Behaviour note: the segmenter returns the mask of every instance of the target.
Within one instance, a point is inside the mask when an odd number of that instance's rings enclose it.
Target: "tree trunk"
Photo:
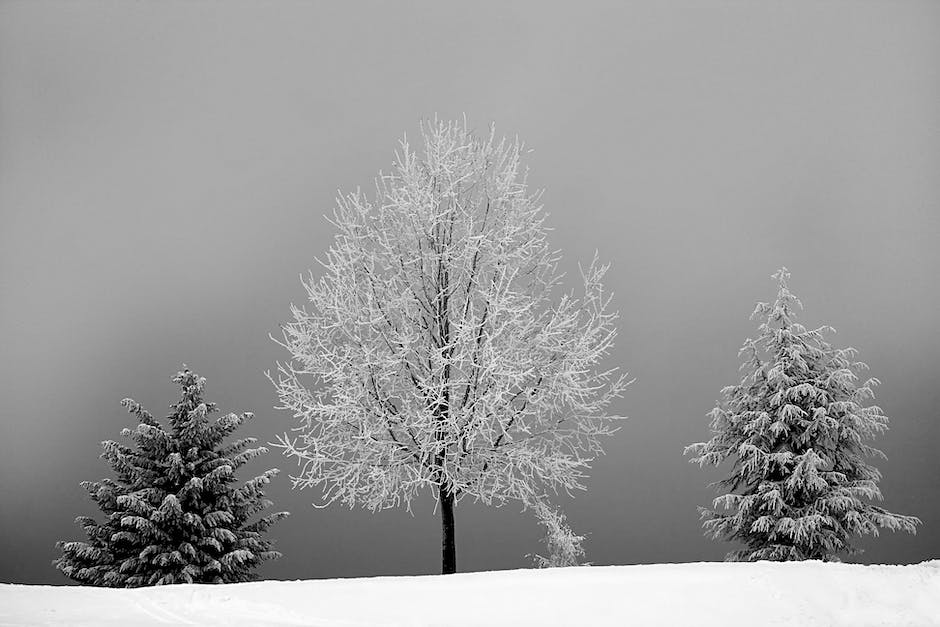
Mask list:
[[[442,486],[439,492],[439,499],[441,507],[442,535],[442,574],[451,574],[456,573],[456,553],[455,536],[454,513],[454,495],[450,490]]]

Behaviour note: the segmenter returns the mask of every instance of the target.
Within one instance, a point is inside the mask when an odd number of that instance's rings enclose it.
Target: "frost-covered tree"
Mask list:
[[[578,566],[586,566],[591,564],[581,561],[585,556],[585,552],[582,546],[585,536],[577,535],[568,524],[565,514],[557,508],[553,508],[546,503],[540,502],[533,507],[540,524],[545,528],[546,534],[543,540],[546,546],[548,555],[544,556],[537,554],[533,556],[537,568],[544,568]]]
[[[135,429],[124,428],[121,435],[133,441],[132,447],[113,441],[102,442],[103,457],[117,474],[115,479],[81,483],[104,514],[101,524],[86,515],[76,519],[88,535],[88,542],[62,541],[56,544],[64,554],[53,564],[70,578],[88,586],[131,587],[179,583],[227,583],[254,580],[253,570],[263,561],[281,556],[264,535],[271,526],[288,515],[285,511],[252,519],[272,504],[264,497],[263,488],[278,471],[274,468],[238,486],[234,471],[267,450],[263,447],[252,448],[255,438],[241,438],[225,445],[224,441],[253,414],[230,414],[210,420],[208,415],[217,411],[216,405],[203,399],[205,379],[185,368],[172,379],[181,386],[181,398],[163,425],[134,401],[126,398],[121,404],[140,421]]]
[[[423,154],[419,155],[403,139],[391,174],[379,174],[374,200],[359,192],[339,197],[332,222],[339,233],[321,263],[322,276],[304,281],[308,305],[292,307],[293,321],[283,326],[282,344],[292,356],[273,379],[281,405],[297,419],[293,435],[284,435],[279,444],[302,465],[293,486],[322,488],[324,503],[359,504],[373,511],[410,503],[422,489],[428,488],[440,504],[442,526],[442,572],[456,572],[454,507],[463,496],[498,505],[512,499],[531,504],[534,493],[581,488],[591,457],[601,451],[601,439],[616,430],[608,406],[628,382],[619,373],[599,366],[616,337],[616,317],[601,283],[607,267],[594,262],[583,272],[583,295],[560,294],[559,254],[549,248],[539,194],[530,192],[520,163],[521,143],[474,134],[464,123],[433,122],[422,127]]]
[[[728,553],[728,561],[836,559],[841,555],[861,552],[851,541],[862,534],[878,535],[880,528],[915,533],[918,518],[894,514],[871,503],[882,498],[878,483],[882,475],[865,459],[885,455],[867,443],[887,429],[888,417],[872,402],[878,379],[859,376],[869,368],[857,359],[855,348],[835,349],[824,337],[835,330],[825,325],[811,331],[795,321],[797,310],[803,309],[800,301],[788,288],[789,272],[784,267],[773,275],[779,287],[774,304],[759,302],[751,317],[760,321],[757,340],[747,339],[739,354],[744,358],[740,383],[721,389],[722,401],[710,412],[712,439],[685,448],[699,465],[718,465],[729,459],[732,464],[730,475],[715,485],[725,493],[714,500],[713,509],[701,508],[706,535],[743,544],[745,548]]]

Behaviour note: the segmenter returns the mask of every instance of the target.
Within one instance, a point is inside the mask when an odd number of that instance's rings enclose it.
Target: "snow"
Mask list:
[[[302,625],[317,627],[346,627],[422,625],[473,626],[623,625],[710,626],[733,627],[737,625],[807,626],[940,625],[940,559],[909,566],[871,566],[815,562],[701,563],[567,568],[486,572],[453,575],[293,581],[271,581],[223,585],[179,585],[134,589],[109,589],[69,586],[0,585],[0,625],[231,625],[235,626]]]

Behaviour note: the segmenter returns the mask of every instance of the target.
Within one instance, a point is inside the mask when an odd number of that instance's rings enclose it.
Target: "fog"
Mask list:
[[[414,137],[422,118],[467,116],[474,126],[525,139],[532,187],[543,188],[553,239],[570,271],[598,250],[622,316],[619,342],[610,360],[638,378],[614,409],[630,417],[594,465],[586,492],[560,500],[575,530],[587,534],[587,558],[598,565],[719,560],[732,546],[703,538],[696,508],[713,498],[707,483],[719,477],[689,464],[682,447],[707,438],[707,417],[722,386],[736,382],[739,345],[756,331],[748,317],[756,301],[774,298],[773,271],[785,264],[806,308],[801,322],[836,326],[835,344],[855,346],[882,383],[877,396],[893,427],[879,442],[886,508],[923,518],[921,532],[863,541],[867,551],[851,561],[905,563],[940,557],[938,426],[940,215],[940,5],[930,2],[712,3],[287,3],[4,2],[0,12],[0,582],[68,583],[51,565],[56,540],[83,537],[73,517],[97,512],[78,482],[109,476],[98,446],[132,422],[118,402],[129,395],[161,417],[178,393],[169,378],[185,363],[208,379],[207,396],[225,411],[255,411],[256,419],[242,430],[266,442],[292,427],[263,372],[288,355],[269,338],[305,295],[299,278],[327,248],[334,232],[325,219],[338,190],[369,188],[405,133]],[[268,495],[292,516],[271,531],[285,557],[262,568],[261,576],[280,579],[430,573],[439,570],[439,523],[427,498],[409,513],[311,507],[319,493],[290,490],[292,463],[273,452],[245,470],[283,469]],[[520,568],[541,548],[538,523],[515,506],[492,510],[465,500],[456,509],[459,570]]]

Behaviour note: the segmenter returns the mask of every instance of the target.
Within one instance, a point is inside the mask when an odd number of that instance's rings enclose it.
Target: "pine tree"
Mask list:
[[[278,471],[273,468],[237,487],[235,470],[268,451],[263,447],[251,448],[255,438],[242,438],[228,444],[222,442],[253,414],[230,414],[210,420],[208,416],[217,411],[216,404],[203,400],[204,379],[184,367],[172,380],[181,386],[181,400],[173,405],[165,427],[133,400],[124,398],[122,405],[140,421],[136,429],[123,428],[122,436],[133,441],[133,447],[110,441],[102,442],[103,457],[113,469],[117,478],[81,484],[105,515],[102,524],[85,515],[76,519],[88,535],[88,542],[57,542],[64,555],[53,564],[70,578],[88,586],[130,587],[179,583],[223,583],[247,581],[256,578],[252,571],[263,561],[280,557],[264,534],[275,523],[289,515],[285,512],[269,514],[251,523],[251,517],[272,505],[264,496],[263,488]]]
[[[834,349],[824,337],[835,330],[827,325],[810,331],[794,320],[803,303],[788,289],[789,272],[783,267],[774,276],[780,288],[774,304],[759,303],[750,318],[760,320],[758,339],[747,339],[739,354],[745,358],[740,383],[723,389],[717,406],[710,412],[712,439],[685,448],[699,465],[718,465],[727,460],[733,461],[730,476],[716,484],[724,493],[713,501],[713,509],[700,508],[707,536],[743,543],[745,548],[728,553],[728,561],[838,559],[839,555],[860,553],[850,540],[864,534],[878,535],[880,528],[915,533],[918,518],[893,514],[870,502],[883,499],[878,484],[882,474],[865,459],[885,455],[867,443],[887,429],[888,419],[879,406],[871,404],[878,379],[859,377],[869,367],[856,359],[855,348]]]

